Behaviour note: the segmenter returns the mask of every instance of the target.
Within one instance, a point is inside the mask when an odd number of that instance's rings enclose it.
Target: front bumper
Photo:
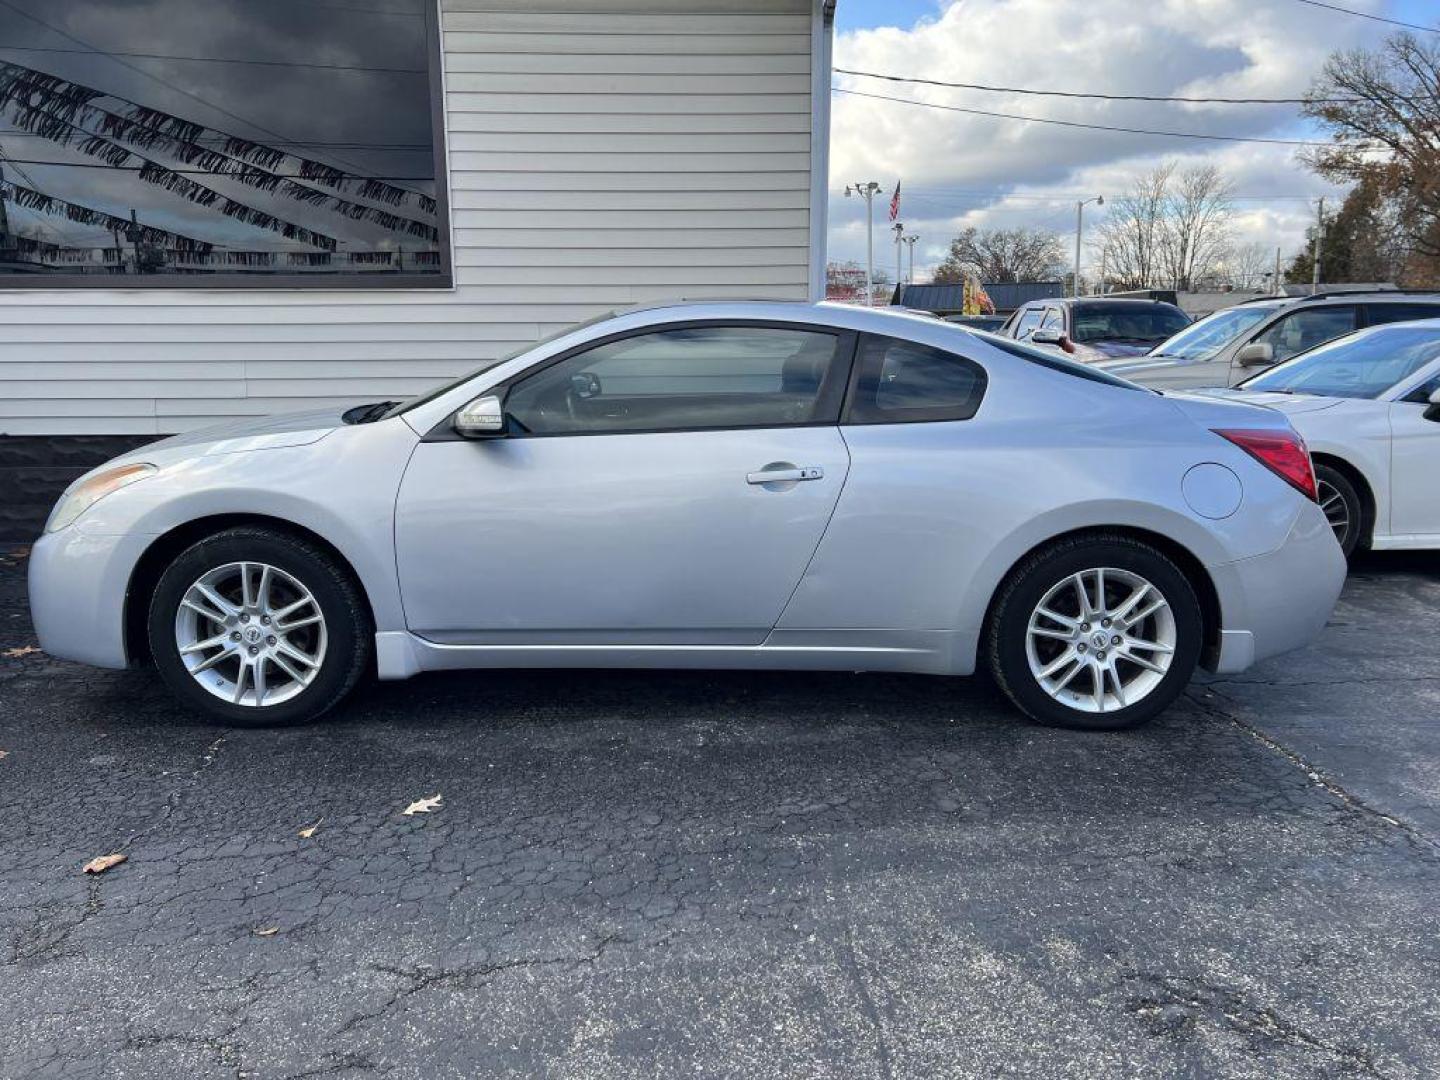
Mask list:
[[[31,615],[42,649],[51,656],[107,668],[122,668],[128,665],[125,643],[126,594],[136,563],[154,538],[146,534],[102,535],[85,532],[81,523],[42,537],[31,548],[28,580]]]
[[[1320,507],[1307,501],[1283,545],[1267,554],[1209,568],[1220,602],[1222,629],[1218,648],[1204,666],[1219,674],[1239,673],[1259,661],[1307,645],[1317,637],[1326,624],[1343,587],[1348,566]]]

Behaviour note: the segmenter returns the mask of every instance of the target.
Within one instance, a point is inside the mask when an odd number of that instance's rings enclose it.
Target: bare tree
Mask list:
[[[1159,265],[1162,282],[1178,290],[1190,290],[1201,280],[1212,277],[1227,254],[1231,240],[1233,209],[1230,185],[1214,165],[1199,165],[1168,176],[1163,202],[1164,210],[1160,226]]]
[[[1433,276],[1440,261],[1440,37],[1422,42],[1407,32],[1390,37],[1378,51],[1355,50],[1333,54],[1312,86],[1303,111],[1330,129],[1333,144],[1305,152],[1304,158],[1318,173],[1331,179],[1367,182],[1395,204],[1411,249],[1426,265],[1412,269],[1415,277]]]
[[[946,258],[936,270],[933,280],[937,283],[960,283],[967,272],[976,275],[984,282],[999,283],[1051,280],[1058,274],[1063,261],[1060,241],[1056,235],[1042,230],[1022,227],[1013,229],[979,229],[973,226],[965,229],[952,241]]]
[[[1233,246],[1221,264],[1217,266],[1217,272],[1223,283],[1240,290],[1255,290],[1264,287],[1268,276],[1273,274],[1275,253],[1273,248],[1265,244],[1252,242]]]
[[[1137,179],[1128,192],[1113,199],[1107,204],[1106,218],[1099,231],[1106,255],[1107,279],[1125,288],[1144,288],[1153,285],[1158,278],[1168,186],[1175,167],[1173,163],[1164,163],[1151,172]]]

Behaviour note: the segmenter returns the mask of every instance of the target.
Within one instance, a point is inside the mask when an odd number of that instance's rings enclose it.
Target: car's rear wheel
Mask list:
[[[1328,465],[1320,464],[1315,467],[1318,501],[1346,557],[1351,557],[1360,545],[1366,534],[1366,506],[1352,481],[1341,472]]]
[[[1018,708],[1037,721],[1056,726],[1103,730],[1133,727],[1153,719],[1179,696],[1195,670],[1202,642],[1203,618],[1194,588],[1173,561],[1152,546],[1122,535],[1098,535],[1061,541],[1028,557],[1008,578],[997,597],[988,626],[989,664],[997,683]]]
[[[347,571],[320,547],[299,536],[264,528],[239,526],[203,540],[182,552],[161,575],[151,602],[148,621],[150,650],[162,678],[181,701],[219,721],[244,727],[299,723],[314,719],[335,705],[352,689],[369,662],[371,637],[365,604]]]

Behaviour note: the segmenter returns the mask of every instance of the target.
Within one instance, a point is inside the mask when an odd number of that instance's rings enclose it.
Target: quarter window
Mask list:
[[[568,357],[515,384],[505,399],[505,412],[522,434],[554,435],[794,426],[837,422],[848,364],[844,336],[817,331],[757,326],[689,326],[624,337]]]
[[[1380,325],[1395,322],[1440,318],[1440,305],[1412,303],[1367,304],[1369,325]]]
[[[850,423],[871,424],[964,420],[974,416],[984,395],[987,374],[978,364],[949,352],[898,339],[871,336],[863,339],[855,391],[848,419]]]

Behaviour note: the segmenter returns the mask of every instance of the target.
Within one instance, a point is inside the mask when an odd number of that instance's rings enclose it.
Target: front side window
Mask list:
[[[1254,339],[1256,343],[1266,343],[1272,346],[1275,362],[1283,360],[1355,330],[1357,309],[1349,305],[1327,307],[1302,309],[1287,314]]]
[[[440,92],[435,0],[350,4],[256,0],[16,0],[0,5],[0,274],[2,287],[257,286],[267,287],[442,286],[450,284],[441,130],[433,119]]]
[[[519,434],[562,435],[809,425],[837,422],[848,367],[845,336],[817,331],[757,326],[690,326],[619,338],[572,355],[516,383],[505,397],[505,412]]]
[[[972,361],[946,351],[898,339],[872,336],[865,337],[858,359],[859,370],[848,420],[852,423],[875,424],[962,420],[974,417],[983,398],[987,380],[984,369]]]
[[[1274,391],[1321,396],[1374,399],[1415,374],[1440,356],[1440,330],[1424,327],[1393,326],[1365,331],[1328,343],[1241,383],[1246,390]]]
[[[1059,309],[1053,308],[1046,309],[1044,318],[1041,324],[1041,328],[1052,328],[1064,331],[1064,318],[1063,314]]]
[[[1013,336],[1018,340],[1026,340],[1034,330],[1039,327],[1043,314],[1043,309],[1031,308],[1024,312],[1016,326]]]

